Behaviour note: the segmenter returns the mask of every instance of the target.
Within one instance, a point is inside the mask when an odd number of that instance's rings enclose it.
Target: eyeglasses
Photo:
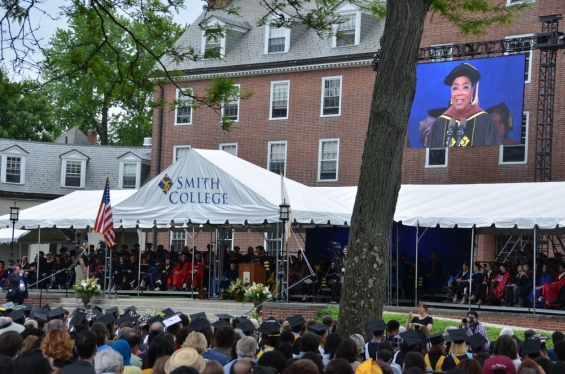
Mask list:
[[[468,94],[470,91],[472,87],[471,85],[467,85],[459,86],[455,85],[451,87],[451,92],[452,94],[456,94],[457,92],[461,92],[464,94]]]

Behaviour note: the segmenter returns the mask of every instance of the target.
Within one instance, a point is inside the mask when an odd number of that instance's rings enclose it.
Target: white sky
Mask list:
[[[47,46],[50,39],[58,28],[66,28],[66,19],[53,20],[38,11],[33,11],[30,16],[30,20],[33,27],[37,27],[40,29],[36,33],[36,37],[41,37],[42,46]],[[202,12],[202,7],[205,3],[204,0],[185,0],[186,9],[180,11],[174,17],[175,22],[184,25],[192,23]],[[39,8],[50,14],[58,14],[61,6],[68,4],[68,0],[45,0],[44,3],[39,5]],[[17,80],[22,79],[22,77],[16,75],[12,70],[11,61],[15,55],[9,50],[4,50],[4,60],[2,62],[10,74],[11,78]],[[28,77],[36,77],[37,72],[28,70],[22,73]],[[34,54],[34,59],[38,59],[42,56],[38,53]]]

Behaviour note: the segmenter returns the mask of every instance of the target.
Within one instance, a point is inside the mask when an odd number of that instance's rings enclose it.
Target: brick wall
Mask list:
[[[60,298],[50,298],[44,297],[43,296],[41,306],[40,303],[40,298],[38,297],[31,297],[33,298],[28,298],[24,300],[24,304],[31,304],[33,309],[34,308],[39,308],[44,305],[50,305],[53,303],[60,303]],[[0,298],[0,304],[4,304],[8,301],[4,298]]]

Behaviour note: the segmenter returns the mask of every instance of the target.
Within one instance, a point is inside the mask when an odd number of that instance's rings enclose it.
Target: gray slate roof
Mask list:
[[[85,145],[88,144],[88,137],[81,131],[75,126],[63,134],[55,140],[55,143],[66,144],[81,144]]]
[[[130,152],[142,159],[141,176],[141,187],[150,180],[150,169],[151,149],[143,147],[112,146],[65,144],[4,139],[0,139],[0,155],[6,149],[16,145],[26,152],[25,177],[25,185],[18,184],[0,183],[0,191],[29,194],[65,195],[81,189],[61,187],[61,172],[62,162],[60,156],[74,150],[88,157],[84,190],[103,190],[106,176],[109,173],[111,189],[118,189],[119,167],[119,162],[118,158]]]
[[[212,71],[216,68],[223,68],[230,66],[293,62],[297,60],[344,56],[374,53],[380,48],[380,38],[384,29],[384,20],[378,21],[367,14],[363,14],[363,19],[361,23],[361,39],[359,45],[344,47],[332,47],[332,40],[328,38],[321,39],[314,30],[301,26],[291,29],[291,43],[289,53],[264,54],[265,36],[265,26],[257,27],[257,21],[267,12],[258,0],[235,0],[231,3],[240,9],[240,16],[227,14],[224,10],[215,10],[208,13],[207,18],[215,16],[219,19],[228,19],[238,23],[247,22],[254,27],[242,36],[232,37],[228,34],[228,41],[231,45],[226,45],[225,59],[209,59],[196,61],[185,61],[175,66],[169,58],[162,60],[169,70],[183,70],[202,69],[208,69]],[[203,12],[179,39],[175,44],[186,49],[192,46],[199,52],[202,47],[202,31],[197,24],[205,17]]]

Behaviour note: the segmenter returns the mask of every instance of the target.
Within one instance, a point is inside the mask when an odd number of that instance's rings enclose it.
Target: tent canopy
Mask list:
[[[7,243],[11,243],[12,241],[12,229],[8,228],[2,228],[4,229],[0,229],[0,244]],[[14,230],[14,242],[18,242],[20,238],[26,235],[30,231],[26,230],[21,230],[17,229],[19,230]]]
[[[223,151],[192,149],[186,155],[149,182],[135,194],[116,205],[113,212],[115,221],[125,227],[168,227],[195,224],[204,224],[259,225],[279,222],[279,206],[282,202],[282,184],[284,183],[295,222],[300,224],[349,225],[352,211],[344,208],[343,204],[310,187],[280,176],[256,165]]]

